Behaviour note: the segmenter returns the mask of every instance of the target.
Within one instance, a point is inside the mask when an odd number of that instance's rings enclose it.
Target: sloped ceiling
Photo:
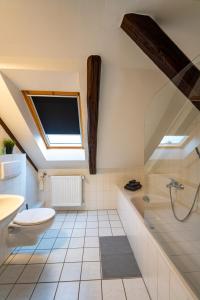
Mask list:
[[[80,89],[84,112],[86,100],[86,62],[88,55],[97,54],[102,57],[102,67],[98,141],[97,168],[122,168],[138,166],[143,164],[144,136],[144,112],[148,103],[156,92],[168,80],[126,35],[119,27],[124,14],[130,12],[146,13],[152,15],[166,32],[188,56],[191,60],[199,54],[200,44],[199,36],[200,20],[200,1],[190,0],[99,0],[62,0],[56,1],[50,0],[18,0],[12,1],[0,0],[0,34],[1,38],[0,57],[0,66],[2,74],[19,90],[23,89],[54,90]],[[40,168],[47,167],[61,167],[59,162],[46,162],[44,158],[39,159],[36,154],[35,162]],[[83,167],[87,164],[87,160],[85,165],[79,165],[66,162],[62,163],[62,167]],[[18,138],[27,148],[25,137],[16,132]],[[86,132],[87,120],[85,115],[84,122]],[[32,150],[28,149],[30,156]],[[4,101],[1,96],[0,101]]]

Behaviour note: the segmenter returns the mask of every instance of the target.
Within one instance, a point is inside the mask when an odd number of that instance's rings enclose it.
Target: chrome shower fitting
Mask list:
[[[170,178],[171,182],[166,185],[167,188],[172,188],[172,187],[178,190],[180,190],[184,189],[184,185],[180,183],[176,180],[172,178]]]

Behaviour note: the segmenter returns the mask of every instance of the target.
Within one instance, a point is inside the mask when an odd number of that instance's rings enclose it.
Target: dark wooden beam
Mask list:
[[[0,124],[3,128],[5,131],[14,142],[15,140],[15,143],[18,148],[21,152],[26,154],[26,157],[27,159],[36,171],[38,172],[38,169],[31,159],[22,146],[10,130],[1,118],[0,119]]]
[[[193,102],[192,98],[194,97],[200,101],[200,71],[189,59],[176,45],[159,26],[150,16],[143,15],[132,13],[125,15],[122,22],[121,27],[129,36],[143,51],[158,67],[177,87],[183,94]]]
[[[87,64],[87,101],[88,123],[88,140],[89,162],[89,166],[90,174],[96,174],[96,163],[97,143],[97,139],[98,117],[99,97],[100,85],[101,63],[101,57],[97,55],[92,55],[88,57]]]

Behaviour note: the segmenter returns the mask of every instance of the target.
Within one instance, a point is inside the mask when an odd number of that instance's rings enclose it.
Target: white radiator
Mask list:
[[[51,176],[51,198],[52,206],[57,207],[82,206],[82,182],[84,177],[82,176]]]

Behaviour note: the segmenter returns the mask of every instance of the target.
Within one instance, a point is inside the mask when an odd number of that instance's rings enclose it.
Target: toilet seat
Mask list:
[[[14,218],[13,223],[18,225],[25,226],[31,226],[44,223],[48,221],[53,218],[55,214],[55,210],[51,208],[34,208],[32,209],[24,210],[16,215],[15,220]]]

